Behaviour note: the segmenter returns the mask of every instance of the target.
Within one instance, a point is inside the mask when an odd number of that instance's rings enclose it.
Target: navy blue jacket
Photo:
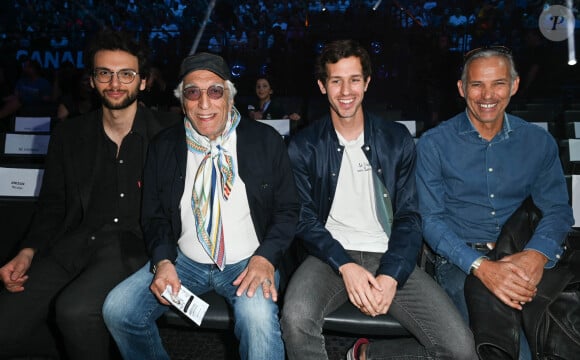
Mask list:
[[[415,266],[422,242],[421,226],[415,182],[415,165],[416,157],[414,140],[404,126],[395,122],[384,120],[365,112],[363,150],[374,172],[378,176],[387,192],[381,196],[390,197],[393,216],[388,250],[382,257],[377,273],[391,276],[398,281],[398,287],[403,286]],[[325,226],[335,194],[344,147],[340,145],[330,117],[328,114],[297,134],[291,141],[288,149],[301,203],[301,208],[297,230],[297,236],[302,239],[309,253],[328,263],[336,271],[344,264],[353,261],[339,242],[326,230]]]
[[[285,251],[291,243],[294,237],[299,208],[294,181],[285,145],[281,136],[271,127],[252,120],[242,119],[236,130],[237,138],[237,165],[238,175],[244,181],[252,220],[260,244],[254,254],[263,256],[276,267]],[[177,242],[181,234],[181,224],[180,201],[184,191],[187,159],[186,135],[183,122],[161,132],[150,145],[144,175],[142,222],[144,237],[149,251],[152,265],[164,259],[175,261],[177,254]]]

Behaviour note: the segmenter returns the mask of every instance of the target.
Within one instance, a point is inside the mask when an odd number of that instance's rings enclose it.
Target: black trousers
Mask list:
[[[4,359],[19,356],[51,356],[59,359],[63,347],[68,358],[72,360],[110,359],[114,352],[109,348],[112,343],[102,318],[102,305],[109,291],[146,262],[146,255],[127,257],[122,249],[128,245],[120,243],[132,237],[132,241],[143,241],[125,233],[121,236],[115,231],[98,236],[98,243],[92,245],[87,249],[91,256],[82,256],[87,260],[75,269],[64,268],[55,257],[50,256],[34,259],[28,273],[29,279],[24,285],[25,291],[18,293],[11,293],[5,290],[0,291],[0,358]]]
[[[538,291],[532,302],[524,305],[522,311],[515,310],[501,302],[496,296],[487,289],[479,279],[472,275],[467,276],[465,283],[465,296],[469,312],[470,325],[474,334],[477,354],[481,360],[508,360],[517,359],[519,355],[519,344],[520,328],[523,328],[532,352],[532,357],[536,360],[539,351],[543,348],[541,330],[547,307],[564,289],[574,276],[563,258],[554,268],[544,270],[542,278],[537,287]],[[521,252],[532,236],[541,217],[541,213],[533,203],[531,199],[527,199],[510,217],[503,227],[495,248],[488,253],[491,260],[498,260],[508,255]]]

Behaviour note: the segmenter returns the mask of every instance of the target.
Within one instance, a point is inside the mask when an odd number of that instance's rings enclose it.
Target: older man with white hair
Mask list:
[[[277,295],[278,273],[275,268],[293,238],[298,215],[298,204],[292,172],[283,140],[272,128],[254,121],[243,120],[233,103],[236,90],[230,79],[230,69],[219,55],[200,53],[186,58],[182,63],[179,84],[174,94],[180,99],[185,116],[183,122],[162,133],[151,146],[145,168],[142,225],[151,261],[109,293],[103,309],[105,321],[119,347],[124,359],[168,359],[155,322],[167,309],[168,302],[161,294],[170,286],[175,296],[183,285],[197,295],[213,290],[225,298],[233,309],[235,320],[235,332],[240,344],[239,351],[241,359],[285,359],[278,316]]]

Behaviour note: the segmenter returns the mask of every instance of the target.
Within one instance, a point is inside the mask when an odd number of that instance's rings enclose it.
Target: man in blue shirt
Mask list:
[[[436,266],[437,280],[449,294],[467,321],[468,315],[463,286],[467,275],[472,273],[504,304],[511,308],[520,310],[533,300],[545,270],[554,267],[563,252],[563,243],[573,222],[572,211],[568,203],[568,194],[556,142],[550,134],[541,128],[504,112],[511,98],[518,90],[519,80],[510,51],[502,47],[475,49],[466,55],[462,76],[457,84],[460,95],[466,100],[466,110],[424,134],[417,145],[417,185],[420,212],[423,218],[424,238],[438,255]],[[492,261],[483,256],[493,247],[507,219],[530,196],[541,211],[542,218],[524,250],[497,261]]]

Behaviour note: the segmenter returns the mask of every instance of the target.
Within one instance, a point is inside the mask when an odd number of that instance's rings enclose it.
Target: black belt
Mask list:
[[[466,244],[475,250],[480,251],[489,251],[493,249],[495,247],[495,243],[489,242],[491,243],[468,243]]]

